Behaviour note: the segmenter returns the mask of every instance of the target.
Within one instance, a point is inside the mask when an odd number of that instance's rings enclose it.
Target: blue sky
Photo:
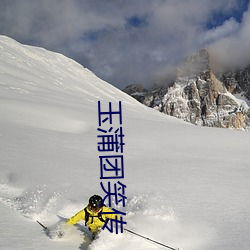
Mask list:
[[[249,0],[241,0],[239,1],[238,2],[236,8],[231,8],[233,9],[229,12],[224,13],[222,8],[222,10],[219,10],[221,9],[215,11],[211,14],[211,18],[207,20],[206,28],[209,29],[216,28],[217,26],[221,26],[226,21],[224,20],[228,20],[233,17],[236,21],[240,23],[242,22],[243,14],[247,11],[249,3]]]
[[[42,1],[24,0],[0,0],[0,34],[7,35],[23,43],[39,46],[62,53],[76,60],[92,71],[101,78],[120,88],[132,83],[141,83],[148,87],[157,82],[164,82],[172,71],[183,59],[202,48],[210,48],[217,61],[226,64],[245,64],[250,63],[249,55],[250,47],[250,19],[249,0],[156,0],[70,0],[46,0]]]

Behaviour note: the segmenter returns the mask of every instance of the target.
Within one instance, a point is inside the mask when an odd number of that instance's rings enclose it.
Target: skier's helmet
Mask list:
[[[96,211],[100,209],[102,206],[102,201],[103,201],[101,196],[97,195],[94,195],[90,197],[89,202],[89,206],[92,211]]]

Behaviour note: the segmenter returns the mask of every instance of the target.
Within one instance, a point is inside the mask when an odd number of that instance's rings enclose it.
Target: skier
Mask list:
[[[113,220],[119,219],[119,215],[118,217],[113,210],[109,208],[104,205],[102,205],[103,201],[102,197],[98,195],[92,195],[89,200],[89,204],[83,209],[73,216],[67,221],[67,224],[71,225],[75,224],[81,220],[85,220],[85,224],[92,233],[92,238],[94,239],[100,231],[100,230],[104,225],[107,219],[115,219]]]

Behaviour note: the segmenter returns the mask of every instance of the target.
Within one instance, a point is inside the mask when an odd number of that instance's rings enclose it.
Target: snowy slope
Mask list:
[[[85,206],[89,196],[95,193],[104,194],[100,186],[99,153],[97,149],[97,141],[98,115],[97,102],[101,101],[104,109],[110,100],[116,109],[119,101],[122,101],[124,141],[125,177],[124,182],[127,186],[126,193],[128,200],[125,208],[127,228],[173,247],[181,247],[185,250],[210,250],[215,249],[226,250],[235,249],[248,250],[250,246],[249,232],[250,204],[249,198],[250,192],[249,146],[250,136],[248,132],[197,127],[159,113],[142,105],[114,87],[98,78],[92,73],[75,62],[61,55],[39,48],[22,45],[9,38],[0,36],[0,45],[0,200],[1,222],[0,249],[106,249],[113,250],[162,249],[162,247],[127,233],[115,235],[104,230],[98,240],[91,244],[78,227],[73,227],[62,240],[51,240],[42,231],[41,227],[36,223],[37,219],[52,227],[58,220],[57,214],[68,218]]]

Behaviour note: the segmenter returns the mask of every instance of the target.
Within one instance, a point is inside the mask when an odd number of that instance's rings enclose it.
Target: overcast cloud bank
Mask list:
[[[138,0],[128,1],[75,0],[71,1],[64,0],[30,1],[32,0],[14,1],[2,0],[0,4],[0,33],[11,37],[23,43],[40,46],[55,51],[60,52],[76,60],[105,80],[122,89],[130,83],[142,83],[147,87],[155,82],[164,80],[168,71],[179,64],[181,60],[200,49],[206,47],[211,47],[214,53],[222,63],[236,63],[245,64],[249,63],[250,13],[248,0],[220,0],[200,1],[192,0],[178,1],[168,0],[142,1]]]

